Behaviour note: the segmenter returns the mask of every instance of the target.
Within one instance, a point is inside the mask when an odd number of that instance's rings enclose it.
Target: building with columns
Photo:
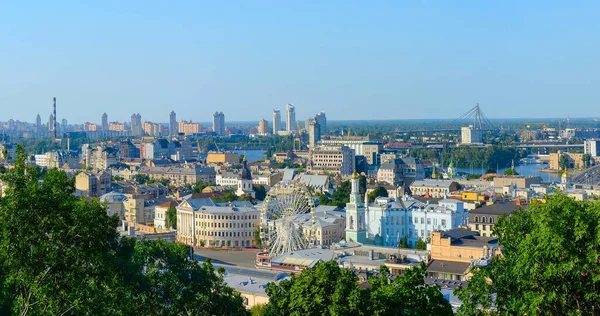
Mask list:
[[[260,223],[260,211],[252,207],[235,206],[233,203],[226,206],[217,206],[207,197],[202,197],[196,198],[192,195],[184,199],[177,207],[177,241],[196,246],[209,247],[251,247],[255,246],[254,236],[256,229]]]

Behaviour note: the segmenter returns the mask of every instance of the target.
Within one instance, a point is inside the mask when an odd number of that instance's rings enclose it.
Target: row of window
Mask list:
[[[477,222],[486,223],[486,218],[485,216],[481,216],[481,218],[479,216],[475,216],[474,218],[474,222]],[[494,223],[494,218],[490,216],[489,219],[489,223]],[[479,220],[481,219],[481,221]]]
[[[223,220],[243,220],[254,219],[258,219],[258,215],[222,215],[202,214],[196,214],[196,218],[202,219]]]
[[[255,223],[234,223],[228,222],[224,223],[204,222],[196,222],[196,226],[198,227],[219,228],[244,228],[255,227]]]
[[[233,232],[227,231],[223,232],[219,231],[218,232],[212,231],[205,231],[203,230],[198,232],[198,236],[220,237],[251,237],[255,236],[253,231],[247,232]]]

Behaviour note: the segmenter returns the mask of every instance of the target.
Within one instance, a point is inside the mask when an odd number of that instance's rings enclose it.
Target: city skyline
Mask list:
[[[195,121],[208,122],[213,111],[228,113],[228,121],[257,120],[289,102],[297,106],[297,120],[303,120],[324,109],[333,120],[454,118],[479,101],[490,118],[545,117],[596,117],[599,94],[596,75],[600,67],[594,55],[598,45],[589,39],[600,30],[600,22],[594,16],[600,5],[595,2],[560,3],[474,2],[459,5],[433,2],[379,3],[369,5],[310,2],[299,4],[230,4],[183,2],[174,5],[148,2],[141,6],[131,3],[68,4],[58,3],[27,6],[6,3],[0,4],[0,17],[5,25],[0,32],[6,46],[12,49],[0,51],[0,66],[7,75],[0,77],[3,118],[30,121],[38,112],[43,117],[49,117],[52,96],[58,97],[59,117],[72,122],[96,121],[106,111],[113,120],[127,121],[131,113],[143,113],[148,121],[163,122],[171,109]]]

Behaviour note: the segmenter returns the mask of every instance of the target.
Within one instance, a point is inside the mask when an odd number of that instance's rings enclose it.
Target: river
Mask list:
[[[541,172],[538,170],[548,168],[548,164],[523,164],[515,166],[515,170],[521,175],[528,176],[539,176],[546,182],[561,182],[561,173],[555,173]],[[472,168],[474,169],[466,168],[456,168],[457,172],[461,172],[475,174],[481,174],[486,171],[479,168]],[[499,168],[498,173],[502,174],[505,170],[510,168]]]
[[[246,158],[248,162],[253,162],[258,160],[262,160],[266,158],[265,155],[266,151],[262,150],[234,150],[233,152],[237,153],[239,155],[246,155]]]

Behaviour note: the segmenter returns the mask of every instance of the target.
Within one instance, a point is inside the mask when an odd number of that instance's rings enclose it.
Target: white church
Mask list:
[[[353,242],[380,246],[397,247],[403,237],[406,237],[410,246],[414,247],[419,238],[427,242],[431,232],[451,230],[468,224],[469,215],[462,201],[453,199],[444,199],[435,204],[424,203],[411,197],[405,197],[400,200],[384,197],[377,198],[373,204],[369,204],[366,195],[363,202],[360,197],[358,176],[355,171],[352,177],[351,184],[350,202],[346,204],[346,242]]]

